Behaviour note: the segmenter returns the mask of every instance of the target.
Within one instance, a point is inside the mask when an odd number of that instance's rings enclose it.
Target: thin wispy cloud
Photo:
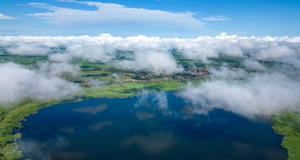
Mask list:
[[[28,5],[35,7],[47,9],[52,12],[37,13],[29,14],[27,15],[47,20],[47,22],[56,25],[89,25],[113,26],[134,27],[138,26],[155,27],[166,27],[191,28],[203,28],[204,24],[202,21],[194,18],[195,13],[189,12],[171,12],[159,10],[154,10],[139,8],[132,8],[117,4],[109,3],[94,2],[72,1],[60,1],[62,2],[77,3],[85,5],[97,7],[97,10],[84,10],[52,6],[44,3],[29,3]]]
[[[225,15],[211,15],[211,16],[204,18],[200,19],[203,21],[230,21],[232,20]]]
[[[0,20],[4,20],[13,19],[17,19],[17,17],[7,16],[0,13]]]

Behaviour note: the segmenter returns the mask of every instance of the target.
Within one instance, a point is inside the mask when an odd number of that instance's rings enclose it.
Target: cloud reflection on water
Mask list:
[[[91,106],[87,107],[77,108],[72,109],[72,111],[77,112],[87,113],[93,115],[94,115],[105,110],[107,108],[107,104],[100,104],[99,106],[93,107],[89,107]]]

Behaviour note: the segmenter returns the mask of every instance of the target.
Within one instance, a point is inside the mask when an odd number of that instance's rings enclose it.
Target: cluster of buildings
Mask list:
[[[198,79],[210,76],[212,75],[209,72],[202,68],[198,68],[190,66],[188,66],[184,71],[180,73],[170,74],[162,74],[158,75],[154,73],[150,72],[134,70],[135,71],[123,72],[119,72],[117,76],[121,78],[113,83],[123,83],[134,82],[138,83],[153,82],[158,82],[179,81],[186,81]],[[110,74],[106,73],[92,73],[86,76],[89,77],[103,77],[110,76]],[[81,84],[83,87],[87,87],[90,85],[86,82],[82,82]]]
[[[156,75],[158,74],[143,71],[139,71],[135,70],[134,72],[128,73],[122,73],[118,74],[122,77],[126,77],[119,83],[130,82],[138,82],[142,83],[147,82],[153,82],[172,81],[186,81],[200,78],[201,77],[205,77],[210,76],[210,73],[202,68],[197,68],[191,67],[189,66],[184,72],[175,74],[170,74]]]

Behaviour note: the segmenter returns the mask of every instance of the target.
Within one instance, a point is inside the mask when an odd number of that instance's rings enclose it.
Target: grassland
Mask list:
[[[89,87],[85,88],[84,93],[81,94],[84,99],[89,98],[101,98],[106,97],[110,98],[121,97],[127,97],[134,96],[138,94],[139,90],[144,89],[161,90],[166,91],[170,91],[174,90],[183,89],[185,85],[185,83],[181,82],[149,82],[145,83],[129,83],[115,84],[105,85],[101,87]]]
[[[277,115],[273,115],[272,118],[273,124],[273,128],[276,132],[277,133],[283,135],[284,137],[281,145],[288,150],[288,154],[289,160],[299,160],[300,158],[300,113],[297,113],[288,111],[284,111]]]

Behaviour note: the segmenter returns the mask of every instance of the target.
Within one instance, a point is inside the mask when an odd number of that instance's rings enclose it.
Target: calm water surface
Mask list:
[[[287,151],[279,145],[283,137],[275,133],[271,127],[271,122],[253,121],[235,114],[221,110],[215,110],[211,111],[207,114],[196,114],[183,99],[175,96],[173,92],[168,92],[139,97],[106,99],[107,98],[85,100],[78,102],[64,104],[60,104],[39,110],[38,114],[30,115],[25,122],[22,122],[23,127],[20,131],[23,137],[18,142],[25,158],[30,158],[39,160],[44,159],[72,160],[77,159],[97,160],[102,159],[194,159],[214,160],[212,159],[229,160],[254,160],[265,159],[276,160],[287,159]]]

